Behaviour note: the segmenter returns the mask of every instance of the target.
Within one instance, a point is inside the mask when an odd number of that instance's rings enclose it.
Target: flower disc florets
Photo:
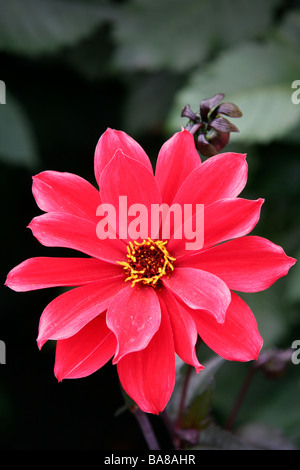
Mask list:
[[[151,285],[155,288],[159,280],[162,276],[170,274],[174,269],[173,263],[176,259],[170,256],[166,248],[167,241],[156,240],[154,241],[148,237],[148,240],[144,240],[141,242],[134,241],[134,244],[130,241],[127,247],[127,254],[128,262],[118,262],[118,264],[122,265],[128,276],[125,281],[132,281],[132,286],[139,282],[146,285]]]

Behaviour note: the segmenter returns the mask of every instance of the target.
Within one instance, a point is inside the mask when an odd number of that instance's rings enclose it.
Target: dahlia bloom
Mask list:
[[[296,260],[287,256],[281,248],[263,237],[247,236],[259,220],[263,199],[249,200],[238,197],[246,184],[247,176],[246,156],[238,153],[223,153],[201,162],[191,134],[185,130],[177,133],[162,146],[157,159],[155,175],[148,157],[138,143],[123,132],[109,129],[101,136],[95,151],[95,175],[100,191],[77,175],[62,172],[44,171],[33,178],[33,194],[39,208],[45,213],[34,218],[29,226],[37,240],[45,246],[70,248],[81,252],[85,256],[65,258],[38,257],[26,260],[9,273],[6,283],[14,291],[27,291],[56,286],[76,287],[56,297],[44,310],[40,319],[37,342],[40,349],[48,340],[56,340],[55,375],[59,381],[65,378],[80,378],[92,374],[113,358],[122,386],[143,411],[156,414],[164,409],[173,391],[175,379],[175,353],[185,362],[193,366],[197,373],[203,368],[196,356],[195,347],[198,336],[214,351],[227,360],[243,361],[256,360],[263,343],[254,316],[249,307],[235,291],[256,292],[266,289],[287,272]],[[143,204],[147,209],[153,204],[179,205],[192,204],[191,218],[195,221],[197,203],[204,205],[204,236],[202,249],[188,249],[185,233],[177,238],[172,223],[169,239],[151,238],[149,233],[137,240],[116,236],[124,227],[124,215],[119,207],[119,195],[127,196],[128,205]],[[107,238],[99,237],[99,204],[106,204],[116,208],[116,223],[109,221]]]

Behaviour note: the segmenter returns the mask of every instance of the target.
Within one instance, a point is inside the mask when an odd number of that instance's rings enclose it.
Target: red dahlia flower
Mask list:
[[[17,291],[27,291],[56,286],[79,286],[60,295],[47,306],[41,316],[37,341],[40,349],[47,340],[57,340],[54,373],[58,379],[84,377],[95,372],[112,358],[116,365],[122,386],[143,411],[156,414],[164,409],[172,393],[175,377],[175,353],[199,372],[203,367],[198,361],[195,351],[197,335],[217,354],[228,360],[247,361],[258,358],[262,343],[256,321],[248,305],[233,291],[256,292],[266,289],[289,270],[296,260],[286,256],[282,248],[263,238],[256,236],[246,236],[258,222],[263,199],[249,200],[238,197],[246,183],[248,170],[244,154],[226,153],[215,156],[202,163],[195,148],[193,136],[187,131],[178,132],[163,145],[159,153],[154,176],[150,161],[140,145],[123,132],[108,129],[101,137],[95,150],[95,175],[101,192],[87,181],[73,174],[50,171],[42,172],[33,178],[33,194],[38,206],[45,213],[33,219],[29,226],[41,244],[54,247],[67,247],[83,253],[89,257],[63,258],[38,257],[26,260],[9,273],[6,285]],[[204,204],[205,223],[203,248],[196,250],[187,249],[185,234],[176,239],[174,225],[168,240],[150,237],[150,231],[144,239],[134,240],[114,236],[113,227],[117,232],[124,228],[123,214],[119,208],[119,195],[127,196],[128,205],[141,204],[148,208],[153,204],[192,204],[191,218],[196,219],[195,204]],[[100,219],[97,212],[100,203],[115,206],[118,225],[110,227],[109,238],[100,239],[96,231]]]

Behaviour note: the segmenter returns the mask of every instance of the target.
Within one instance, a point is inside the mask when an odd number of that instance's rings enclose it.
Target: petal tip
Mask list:
[[[197,374],[199,374],[201,370],[204,370],[205,369],[205,365],[204,367],[203,365],[199,363],[199,365],[194,365],[196,373]]]
[[[12,280],[12,275],[11,277],[10,273],[9,273],[4,283],[4,286],[16,292],[19,292],[20,290],[15,284],[13,278]]]
[[[42,179],[42,175],[48,172],[43,171],[41,172],[36,174],[32,176],[32,180],[35,181],[40,180]]]
[[[37,341],[37,343],[38,349],[41,350],[43,346],[47,341],[48,340],[41,337],[39,335],[36,341]]]
[[[65,377],[61,372],[56,369],[56,366],[54,369],[54,374],[59,384],[60,383],[66,378]]]
[[[257,349],[255,353],[254,354],[253,360],[256,360],[257,362],[258,359],[263,346],[263,340],[261,336],[260,337],[260,341],[258,345],[257,344]]]
[[[123,356],[127,354],[124,354],[120,353],[118,349],[119,349],[117,345],[117,349],[115,354],[112,360],[112,365],[117,365],[117,363],[123,358],[121,357],[125,357]]]
[[[4,283],[4,287],[5,286],[10,288],[10,281],[9,280],[11,276],[10,277],[10,273],[9,272]]]
[[[26,227],[27,228],[31,230],[32,231],[33,231],[33,227],[35,223],[35,218],[33,218]]]

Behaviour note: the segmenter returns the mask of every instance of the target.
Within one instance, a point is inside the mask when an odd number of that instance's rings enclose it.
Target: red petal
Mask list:
[[[105,314],[98,316],[86,325],[77,333],[73,336],[67,339],[57,341],[54,373],[58,380],[86,377],[99,369],[110,360],[114,353],[116,345],[116,341],[112,332],[106,327]]]
[[[261,207],[264,201],[263,199],[253,200],[255,201],[239,198],[237,199],[232,199],[219,201],[209,206],[205,211],[205,217],[206,221],[205,225],[204,246],[214,245],[228,239],[235,238],[248,234],[255,226],[259,220]]]
[[[114,263],[118,260],[123,258],[126,251],[126,245],[120,239],[112,239],[100,240],[97,236],[96,231],[97,225],[89,221],[72,215],[60,213],[55,213],[51,212],[34,218],[28,226],[40,243],[46,246],[70,248],[109,262]]]
[[[166,289],[161,289],[157,291],[160,301],[163,302],[170,319],[174,341],[175,351],[178,356],[186,363],[195,367],[197,373],[204,368],[198,361],[195,350],[195,346],[197,341],[198,335],[194,320],[192,318],[188,313],[187,310],[182,308],[180,304],[176,301],[173,295]]]
[[[33,177],[33,184],[32,189],[36,202],[40,209],[46,212],[62,212],[84,218],[95,222],[97,220],[96,215],[97,208],[100,203],[100,196],[98,191],[86,180],[74,174],[52,171],[45,171]]]
[[[126,239],[126,234],[122,236],[118,227],[118,222],[121,217],[122,225],[126,232],[130,220],[127,216],[128,210],[119,208],[119,196],[126,196],[127,208],[135,204],[142,205],[147,210],[145,220],[147,225],[145,235],[141,238],[146,238],[150,236],[151,224],[151,204],[161,204],[161,195],[154,177],[144,165],[137,161],[128,157],[121,151],[117,151],[114,157],[102,172],[100,184],[100,188],[101,199],[103,203],[107,203],[113,205],[116,210],[117,216],[117,231],[122,239]],[[128,239],[131,238],[129,233]]]
[[[255,226],[259,220],[261,208],[264,201],[262,198],[254,201],[240,198],[230,199],[220,200],[204,208],[204,226],[199,227],[198,231],[204,229],[203,245],[203,249],[227,240],[247,235]],[[183,237],[179,239],[172,238],[169,243],[168,247],[177,259],[182,256],[189,255],[192,251],[186,248],[187,244],[191,241],[184,237],[184,226],[182,231]],[[195,220],[195,216],[192,218]]]
[[[199,335],[206,344],[219,355],[227,360],[242,361],[256,360],[259,354],[263,342],[258,330],[255,318],[252,312],[246,303],[234,293],[232,293],[232,300],[226,314],[225,321],[222,325],[218,323],[210,316],[204,315],[200,312],[193,311],[192,315],[196,324]]]
[[[133,159],[138,161],[143,164],[153,173],[152,165],[147,155],[140,145],[132,138],[124,132],[115,130],[108,128],[102,135],[99,140],[96,147],[95,152],[94,169],[95,167],[95,176],[98,183],[100,182],[100,177],[103,170],[113,157],[116,151],[120,149],[127,155]]]
[[[16,291],[22,292],[57,286],[79,286],[106,279],[112,277],[120,276],[120,266],[116,265],[92,258],[58,258],[38,257],[26,260],[11,270],[7,277],[5,285]]]
[[[243,189],[247,180],[247,164],[245,160],[246,155],[234,153],[225,153],[214,156],[208,159],[189,175],[182,185],[174,199],[173,203],[186,204],[203,204],[208,205],[220,199],[231,198],[237,197]]]
[[[173,391],[175,380],[175,359],[174,346],[170,321],[164,307],[161,308],[162,319],[160,327],[146,348],[140,351],[129,354],[124,357],[118,362],[117,367],[120,380],[123,387],[127,394],[135,401],[142,411],[149,413],[157,414],[163,410],[168,402]]]
[[[183,258],[178,261],[179,266],[187,266],[211,272],[225,281],[230,289],[245,292],[257,292],[268,288],[279,278],[286,275],[291,266],[295,265],[296,259],[287,256],[281,247],[264,238],[256,236],[248,236],[227,242],[203,252]]]
[[[37,340],[39,348],[47,341],[51,339],[53,340],[64,339],[74,335],[84,326],[93,319],[108,308],[112,300],[122,287],[123,275],[119,278],[112,278],[108,280],[76,288],[66,292],[56,298],[45,308],[40,319],[39,328],[39,332]]]
[[[146,286],[133,288],[129,285],[123,289],[117,294],[108,308],[107,317],[107,326],[115,333],[117,340],[117,344],[116,353],[113,362],[115,364],[125,355],[132,352],[141,350],[145,348],[159,327],[161,319],[159,302],[156,294],[153,288]]]
[[[163,145],[159,153],[156,165],[155,176],[162,195],[162,201],[167,204],[171,205],[175,195],[183,182],[192,171],[198,167],[201,163],[199,155],[195,147],[194,138],[191,133],[183,129],[182,131],[175,134]]]
[[[164,285],[175,294],[175,297],[179,299],[192,309],[202,309],[207,311],[219,322],[224,322],[226,312],[231,300],[231,294],[228,288],[224,282],[216,276],[210,274],[210,273],[196,269],[188,268],[175,268],[175,269],[171,276],[168,279],[166,276],[162,278]]]

